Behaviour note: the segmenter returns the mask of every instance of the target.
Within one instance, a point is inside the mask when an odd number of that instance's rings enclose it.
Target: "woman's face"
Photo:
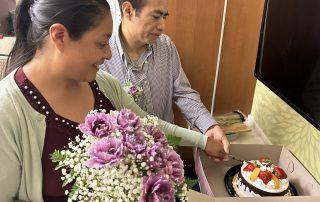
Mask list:
[[[109,11],[101,20],[96,27],[84,33],[80,39],[75,41],[74,40],[70,40],[67,47],[64,50],[63,57],[67,67],[66,73],[73,79],[80,81],[93,81],[99,68],[98,66],[103,63],[105,59],[110,59],[112,54],[109,44],[109,40],[112,34],[112,17]]]

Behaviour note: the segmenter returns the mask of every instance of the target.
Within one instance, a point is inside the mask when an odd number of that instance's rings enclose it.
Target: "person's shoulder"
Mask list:
[[[98,73],[97,71],[97,75],[96,79],[104,82],[112,83],[116,81],[117,81],[110,73],[102,69],[99,69]]]
[[[120,65],[121,63],[121,57],[119,49],[121,49],[121,47],[119,47],[119,43],[117,43],[117,38],[114,33],[109,41],[109,45],[112,53],[112,57],[104,61],[104,62],[101,66],[102,69],[106,71],[110,71],[109,67],[110,68],[114,68]]]
[[[121,88],[121,86],[118,80],[109,73],[105,71],[100,69],[97,73],[96,81],[101,85],[100,88],[102,88],[104,90],[108,90],[110,88],[119,88],[119,85]]]
[[[0,114],[6,114],[10,115],[10,117],[6,116],[0,116],[1,121],[9,120],[11,116],[12,117],[13,117],[17,115],[15,112],[18,104],[19,104],[19,99],[18,94],[16,91],[20,89],[18,88],[14,88],[13,84],[14,80],[14,79],[10,73],[7,77],[3,78],[0,82],[0,101],[1,99],[0,106]]]
[[[161,34],[156,41],[152,46],[152,47],[154,51],[155,55],[159,56],[160,58],[169,57],[170,57],[171,53],[176,50],[175,46],[173,42],[169,36],[165,34]]]
[[[173,42],[169,36],[165,34],[161,34],[158,38],[156,42],[156,45],[160,46],[164,46],[171,47],[173,44]]]
[[[117,43],[117,36],[116,38],[115,34],[112,34],[111,38],[109,40],[109,45],[112,53],[113,55],[118,48]]]
[[[21,135],[22,135],[21,131],[22,129],[20,119],[22,117],[29,118],[31,117],[25,116],[21,116],[21,110],[25,110],[20,104],[20,98],[15,95],[19,94],[16,91],[21,89],[15,88],[13,86],[14,79],[10,77],[10,73],[7,77],[3,78],[0,82],[0,121],[0,138],[3,143],[4,149],[7,150],[11,148],[17,148],[21,141]]]
[[[12,88],[12,85],[14,81],[14,79],[11,74],[9,74],[0,81],[0,96],[1,100],[0,104],[1,104],[7,101],[10,96],[15,90],[16,89]]]
[[[117,37],[117,33],[113,33],[109,40],[110,47],[111,46],[116,46]]]
[[[117,98],[121,97],[122,93],[123,90],[121,85],[117,79],[107,72],[102,70],[99,70],[97,73],[96,81],[102,93],[111,101],[114,106],[119,105],[119,99]]]

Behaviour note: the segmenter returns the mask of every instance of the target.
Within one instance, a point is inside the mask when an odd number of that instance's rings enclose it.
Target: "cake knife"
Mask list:
[[[229,157],[234,160],[241,162],[241,163],[245,161],[246,160],[242,160],[231,154],[229,154]]]

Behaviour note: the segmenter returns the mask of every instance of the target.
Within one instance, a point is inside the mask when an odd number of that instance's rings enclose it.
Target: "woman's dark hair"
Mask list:
[[[15,29],[16,41],[9,55],[7,64],[6,73],[7,74],[17,67],[25,65],[28,62],[33,58],[36,52],[37,48],[41,48],[42,45],[45,38],[49,33],[50,26],[57,23],[59,23],[65,26],[72,40],[79,40],[84,33],[98,25],[99,21],[110,9],[109,5],[106,0],[22,0],[20,4],[17,7],[15,13]]]

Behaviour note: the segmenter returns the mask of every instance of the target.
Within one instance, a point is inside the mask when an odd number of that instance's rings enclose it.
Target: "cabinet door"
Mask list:
[[[169,15],[166,21],[166,34],[169,35],[177,47],[181,60],[182,66],[193,88],[199,92],[202,100],[206,107],[210,112],[211,106],[217,59],[219,46],[224,4],[224,0],[168,0],[168,7]],[[185,122],[179,111],[175,109],[175,121],[177,124],[185,126]]]
[[[264,0],[228,0],[225,24],[219,68],[215,99],[214,102],[214,114],[223,114],[234,110],[239,109],[246,114],[250,113],[252,105],[254,91],[256,80],[254,76],[254,71],[256,59],[259,38],[264,4]]]

